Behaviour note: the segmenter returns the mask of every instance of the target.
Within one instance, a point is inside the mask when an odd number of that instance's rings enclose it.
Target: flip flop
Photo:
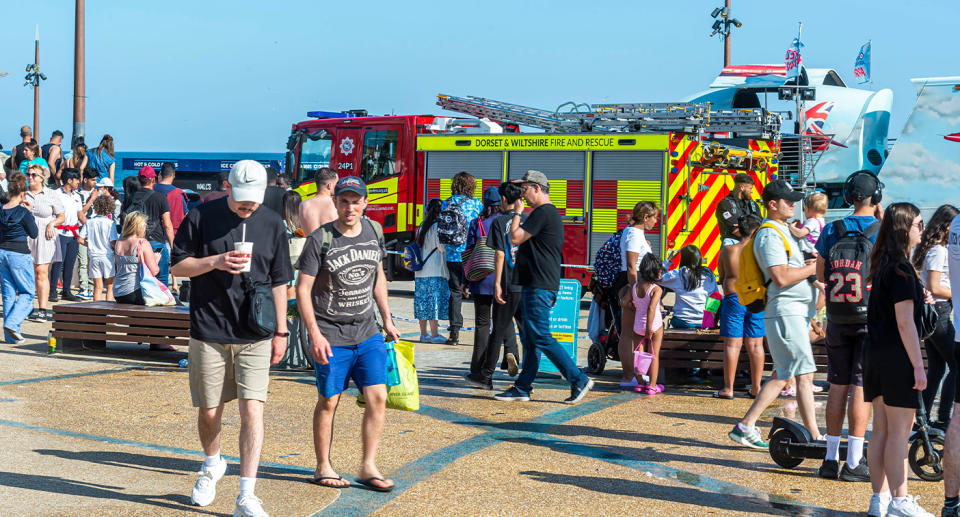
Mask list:
[[[719,390],[712,394],[713,398],[729,400],[732,400],[734,397],[731,395],[720,395],[720,394]]]
[[[382,478],[378,477],[370,477],[372,478],[362,479],[357,478],[356,481],[361,485],[371,490],[379,492],[391,492],[395,486],[384,487],[376,485],[371,482],[378,481],[385,482],[386,480]]]
[[[341,489],[350,487],[349,483],[345,485],[336,485],[329,483],[324,482],[327,481],[344,481],[345,479],[341,476],[328,476],[314,477],[310,482],[316,485],[329,488]]]

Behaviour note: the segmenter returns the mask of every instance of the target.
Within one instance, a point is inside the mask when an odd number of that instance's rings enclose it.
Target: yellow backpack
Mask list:
[[[746,307],[749,312],[756,313],[763,312],[765,308],[767,287],[770,282],[766,280],[755,256],[754,249],[755,234],[743,249],[739,259],[738,276],[735,282],[735,288],[738,295],[738,300],[740,304]],[[764,223],[757,231],[764,228],[773,228],[783,240],[788,259],[791,253],[791,248],[785,236],[776,226],[770,223]]]

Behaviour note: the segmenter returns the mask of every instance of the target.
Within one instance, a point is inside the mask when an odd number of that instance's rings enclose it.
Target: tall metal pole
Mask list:
[[[731,62],[731,31],[728,23],[725,24],[724,45],[724,67],[730,66]],[[728,13],[731,12],[731,0],[725,0],[725,7]]]
[[[34,137],[39,143],[39,81],[37,81],[34,90],[34,107],[33,130]],[[39,28],[37,24],[35,35],[35,59],[34,64],[39,66]]]
[[[84,0],[76,0],[75,25],[75,47],[74,80],[73,127],[73,133],[71,141],[71,147],[76,144],[77,140],[84,137],[85,126],[85,4]]]

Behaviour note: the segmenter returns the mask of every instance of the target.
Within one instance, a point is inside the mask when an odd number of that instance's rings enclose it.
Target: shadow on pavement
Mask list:
[[[781,515],[787,512],[770,507],[768,502],[755,500],[748,497],[720,494],[684,487],[666,486],[661,484],[639,481],[591,476],[581,476],[532,471],[522,471],[520,474],[542,482],[568,485],[607,494],[647,498],[678,503],[698,505],[707,508],[743,512],[751,512]]]

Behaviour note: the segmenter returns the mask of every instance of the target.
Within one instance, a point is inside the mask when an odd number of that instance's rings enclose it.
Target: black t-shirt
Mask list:
[[[737,225],[740,217],[751,214],[760,216],[760,209],[756,202],[752,199],[743,199],[736,198],[732,193],[724,198],[718,203],[715,215],[718,221],[718,226],[723,239],[736,238],[733,234],[733,226]]]
[[[122,212],[126,215],[132,208],[137,208],[136,204],[142,202],[148,218],[147,225],[147,231],[145,236],[148,240],[158,242],[166,242],[166,234],[164,231],[162,223],[162,214],[170,212],[169,203],[165,195],[150,189],[145,189],[137,192],[131,197],[124,200],[122,207]]]
[[[282,216],[282,199],[287,190],[276,186],[268,186],[266,189],[264,199],[262,205],[267,206]]]
[[[551,204],[544,204],[533,210],[521,227],[531,234],[531,238],[519,245],[516,267],[516,274],[520,284],[525,287],[530,287],[553,291],[558,291],[561,274],[563,239],[563,223],[557,208]]]
[[[517,257],[517,247],[508,245],[509,232],[512,224],[513,217],[512,213],[508,213],[497,218],[493,223],[487,238],[487,244],[495,250],[504,252],[505,255],[501,287],[504,292],[520,292],[522,287],[518,282],[515,268]],[[521,224],[527,219],[527,214],[521,214]],[[513,264],[511,267],[511,260]]]
[[[199,205],[189,212],[176,233],[172,255],[172,263],[176,264],[188,257],[203,258],[233,250],[235,242],[241,239],[242,231],[241,224],[246,224],[246,240],[254,243],[250,277],[253,282],[265,285],[276,286],[285,284],[293,278],[285,229],[280,216],[268,209],[259,209],[246,219],[242,219],[230,210],[226,198]],[[226,344],[252,343],[259,341],[240,324],[238,315],[244,299],[241,276],[217,269],[191,279],[190,302],[191,337],[198,340]]]
[[[894,307],[896,303],[908,300],[914,300],[914,313],[918,315],[924,300],[923,287],[913,267],[905,258],[881,265],[874,278],[869,298],[867,324],[869,331],[869,347],[876,348],[904,347],[899,331]]]
[[[22,161],[26,159],[25,152],[26,143],[21,143],[16,145],[12,152],[13,160],[12,164],[14,169],[18,169],[19,165]]]

